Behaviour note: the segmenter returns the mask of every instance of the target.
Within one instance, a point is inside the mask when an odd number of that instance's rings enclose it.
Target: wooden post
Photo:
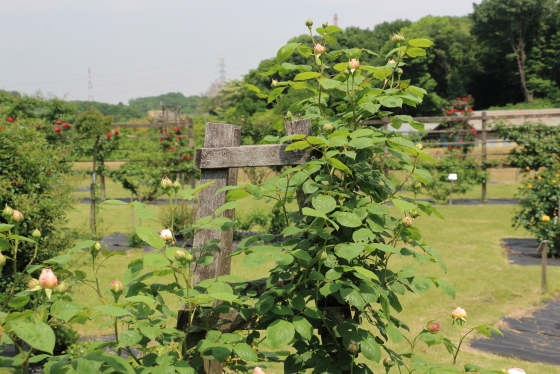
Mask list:
[[[194,140],[194,123],[192,118],[190,118],[189,121],[188,125],[189,137],[189,148],[194,148],[195,144]]]
[[[230,274],[231,260],[229,256],[232,252],[233,236],[233,228],[226,231],[212,230],[204,230],[195,235],[192,248],[199,248],[207,241],[213,239],[219,239],[220,252],[214,255],[214,263],[206,266],[193,267],[194,272],[191,281],[194,286],[205,279],[216,278],[222,275]],[[214,211],[226,202],[226,191],[216,195],[216,191],[226,186],[237,184],[237,168],[219,168],[215,169],[203,169],[200,180],[201,184],[212,181],[216,181],[211,186],[202,190],[199,195],[199,202],[196,219],[214,215]],[[227,124],[207,123],[205,135],[205,148],[230,147],[236,147],[240,145],[241,127]],[[223,374],[223,364],[215,360],[204,360],[203,368],[198,372],[209,374]],[[186,344],[188,350],[193,347],[207,334],[203,332],[189,332]],[[234,209],[224,211],[221,215],[234,220]],[[199,160],[204,163],[210,164],[219,162],[218,157]],[[181,309],[188,310],[188,305],[184,305]],[[227,151],[224,151],[223,157],[227,157]],[[198,252],[196,258],[203,254]]]
[[[541,290],[543,294],[546,293],[546,278],[548,250],[548,245],[549,241],[547,240],[543,240],[540,244],[537,250],[537,251],[541,253],[541,264],[542,268],[541,281]]]
[[[452,205],[452,200],[453,186],[454,180],[451,180],[450,183],[451,183],[450,186],[450,196],[449,205]]]
[[[482,152],[481,158],[482,162],[483,170],[487,170],[485,165],[487,160],[487,125],[486,112],[482,112],[482,135],[481,154]],[[483,203],[487,201],[487,185],[486,181],[482,183],[482,195],[481,199]]]

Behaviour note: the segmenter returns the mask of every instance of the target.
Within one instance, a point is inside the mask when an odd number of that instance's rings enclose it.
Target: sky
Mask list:
[[[171,92],[180,92],[186,96],[203,94],[220,76],[220,59],[224,59],[226,79],[237,79],[257,67],[260,61],[275,56],[278,49],[291,38],[308,32],[304,22],[309,17],[317,26],[326,21],[333,25],[334,14],[338,14],[338,26],[342,28],[353,26],[372,29],[377,24],[398,19],[417,20],[427,15],[440,16],[461,16],[471,13],[473,0],[284,0],[280,1],[262,0],[25,0],[0,0],[0,30],[3,36],[3,55],[0,61],[0,89],[32,95],[40,91],[46,97],[54,96],[62,99],[87,101],[91,94],[95,101],[116,104],[120,102],[127,104],[130,98],[154,96]],[[90,69],[92,90],[88,89]]]

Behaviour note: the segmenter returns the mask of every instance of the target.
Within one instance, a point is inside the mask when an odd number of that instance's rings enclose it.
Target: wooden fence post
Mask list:
[[[233,234],[233,228],[226,231],[212,230],[204,230],[195,235],[193,243],[193,248],[201,247],[206,241],[213,239],[220,239],[220,252],[215,254],[214,263],[210,265],[197,267],[191,279],[192,285],[196,285],[203,280],[230,273],[231,263],[229,256],[232,252]],[[199,201],[196,219],[214,215],[214,211],[226,202],[226,191],[216,195],[216,191],[225,186],[237,184],[237,168],[220,168],[216,169],[202,169],[200,182],[203,184],[215,180],[214,184],[202,190],[199,195]],[[228,147],[235,147],[240,145],[241,127],[227,124],[207,123],[205,135],[205,148]],[[199,372],[209,374],[221,374],[223,370],[223,364],[215,360],[204,360],[204,365]],[[194,347],[198,342],[203,339],[206,333],[202,332],[189,332],[187,343],[187,349]],[[227,210],[220,215],[234,220],[234,210]],[[210,164],[218,160],[207,159],[200,162]],[[184,305],[181,309],[188,310],[188,305]],[[200,257],[201,253],[197,253],[195,257]],[[178,325],[183,322],[178,321]]]
[[[537,250],[541,255],[541,264],[542,268],[541,279],[541,290],[543,294],[546,293],[547,262],[548,252],[548,245],[549,241],[547,240],[543,240],[540,244]]]
[[[487,125],[486,112],[482,112],[482,135],[481,154],[482,152],[481,158],[482,162],[483,170],[486,171],[486,166],[485,166],[487,159]],[[482,183],[482,195],[481,199],[483,203],[487,201],[487,183],[486,181]]]

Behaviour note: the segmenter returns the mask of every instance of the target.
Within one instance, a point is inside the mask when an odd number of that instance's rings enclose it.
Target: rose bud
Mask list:
[[[124,288],[124,286],[121,281],[117,280],[114,280],[110,285],[110,291],[115,295],[119,295],[123,292]]]
[[[180,250],[176,250],[174,253],[174,256],[175,260],[182,263],[185,262],[186,254],[184,251]]]
[[[432,333],[437,333],[440,329],[440,324],[432,321],[427,324],[427,329]]]
[[[13,213],[11,218],[13,222],[14,221],[18,222],[23,220],[24,218],[23,214],[17,210],[13,210]]]
[[[395,362],[389,357],[387,357],[383,359],[383,365],[386,367],[391,367],[395,365]]]
[[[8,119],[6,119],[10,122],[14,122],[14,119],[12,117],[8,117]]]
[[[67,283],[63,281],[55,288],[55,292],[63,293],[67,291],[68,289],[68,285]]]
[[[333,128],[332,124],[328,123],[327,123],[323,125],[323,129],[326,131],[330,131],[329,132],[333,130]]]
[[[273,79],[272,78],[271,86],[273,87],[277,86],[278,82],[277,80]]]
[[[101,248],[101,244],[100,242],[96,242],[93,247],[95,250],[99,251]]]
[[[165,229],[161,231],[159,235],[165,241],[169,241],[173,240],[173,237],[171,232],[169,229]]]
[[[350,59],[349,62],[349,67],[351,70],[355,70],[359,68],[359,61],[355,59]]]
[[[185,260],[189,263],[191,263],[192,262],[194,258],[191,252],[186,252],[185,255]]]
[[[177,179],[172,185],[172,186],[176,193],[181,187],[181,184],[180,183]]]
[[[323,24],[322,22],[322,27],[324,28],[328,27],[328,22],[324,22]]]
[[[355,342],[352,342],[348,345],[347,350],[354,354],[358,352],[358,346]]]
[[[29,281],[28,286],[29,289],[33,289],[39,286],[40,286],[39,280],[33,278]]]
[[[3,215],[7,218],[12,216],[13,214],[13,209],[6,204],[4,209],[3,211]]]
[[[401,222],[402,222],[403,225],[408,227],[412,226],[412,224],[413,218],[411,216],[407,216],[403,218]]]
[[[169,178],[166,177],[162,179],[160,183],[162,188],[164,189],[168,189],[172,187],[173,183]]]
[[[253,373],[254,374],[265,374],[263,370],[259,367],[258,366],[254,368]]]
[[[309,28],[311,28],[313,24],[313,21],[312,20],[308,18],[305,22],[305,25]],[[260,371],[260,368],[259,369]]]
[[[452,318],[454,319],[461,318],[463,319],[467,317],[467,314],[465,310],[459,307],[458,307],[453,311],[452,312]]]
[[[415,146],[417,149],[422,150],[423,148],[423,144],[421,143],[417,143]]]
[[[6,259],[4,255],[0,252],[0,271],[1,269],[6,263]]]
[[[526,373],[523,369],[517,368],[512,368],[508,370],[507,370],[506,374],[526,374]]]
[[[391,59],[392,60],[388,60],[387,64],[395,63],[395,60]]]
[[[314,48],[318,55],[319,54],[324,53],[326,50],[326,48],[320,44],[316,44],[314,47]]]
[[[56,276],[52,271],[51,269],[44,269],[40,275],[39,279],[39,283],[41,287],[49,289],[55,288],[58,284],[58,280]]]
[[[41,236],[41,232],[37,229],[35,229],[32,233],[32,237],[36,238],[40,238]]]
[[[319,257],[319,260],[324,262],[325,261],[328,259],[328,255],[326,251],[322,251]]]

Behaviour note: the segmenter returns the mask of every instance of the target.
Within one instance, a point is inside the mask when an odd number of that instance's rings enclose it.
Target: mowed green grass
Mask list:
[[[560,294],[560,267],[548,267],[548,292],[544,296],[540,292],[540,266],[527,266],[509,265],[500,239],[510,237],[529,237],[524,230],[515,230],[510,226],[515,206],[511,205],[499,206],[479,205],[475,206],[437,206],[446,220],[435,217],[418,217],[413,224],[420,228],[427,242],[437,250],[448,267],[447,273],[434,264],[419,265],[406,258],[393,257],[390,264],[397,270],[404,266],[413,266],[420,269],[419,274],[437,276],[446,280],[456,288],[457,294],[455,300],[444,294],[442,290],[433,287],[423,295],[408,294],[402,297],[403,312],[395,316],[404,321],[415,334],[431,319],[442,324],[442,331],[456,343],[458,334],[455,327],[451,325],[450,312],[458,306],[464,308],[468,314],[468,325],[495,324],[504,316],[523,309],[535,307],[542,301]],[[459,357],[457,367],[461,367],[466,363],[473,363],[489,368],[497,369],[519,367],[530,373],[558,373],[558,366],[538,364],[478,351],[465,346]],[[106,206],[100,213],[107,230],[125,232],[131,228],[130,208],[123,206]],[[128,262],[143,256],[143,251],[131,250],[124,256],[118,256],[109,260],[106,267],[99,273],[105,291],[111,281],[120,277],[126,269]],[[426,359],[446,365],[451,365],[452,359],[442,347],[428,347],[422,342],[415,351]],[[233,257],[232,274],[255,279],[265,277],[272,263],[259,268],[245,269],[241,267],[241,256]],[[86,287],[76,286],[72,288],[74,300],[91,306],[97,305],[96,295]],[[502,185],[509,185],[511,190],[504,189],[498,197],[511,198],[518,185],[514,174],[506,175],[496,174]],[[70,213],[70,225],[74,226],[87,221],[90,206],[81,204],[76,211]],[[238,214],[248,213],[251,209],[266,209],[262,202],[248,198],[239,205]],[[75,326],[83,335],[92,336],[109,333],[109,329],[99,330],[93,325]],[[172,297],[166,297],[168,304],[178,309],[180,301]],[[142,225],[161,230],[158,223],[143,221]],[[374,372],[384,372],[379,364],[370,363]],[[401,353],[406,348],[402,343],[392,347]],[[272,372],[282,372],[281,366],[272,366]],[[495,197],[490,194],[493,184],[489,184],[489,198]],[[159,206],[149,207],[159,212]],[[479,338],[481,334],[471,334],[474,338]],[[119,197],[108,193],[108,198]],[[176,321],[169,321],[172,326]]]

